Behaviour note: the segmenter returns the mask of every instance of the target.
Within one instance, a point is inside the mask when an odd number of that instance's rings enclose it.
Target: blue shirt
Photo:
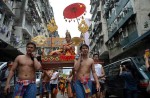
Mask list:
[[[132,90],[137,90],[137,83],[134,78],[131,72],[129,71],[124,71],[119,75],[124,78],[125,82],[125,89]]]

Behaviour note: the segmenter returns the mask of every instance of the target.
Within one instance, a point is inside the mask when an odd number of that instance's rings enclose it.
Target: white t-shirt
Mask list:
[[[52,79],[56,78],[57,76],[57,79],[53,80],[50,81],[51,84],[58,84],[58,79],[57,74],[58,76],[59,72],[54,72],[51,78]]]
[[[102,65],[100,64],[94,64],[96,73],[98,77],[101,76],[101,71]],[[94,78],[91,70],[90,78],[93,82],[94,80]]]

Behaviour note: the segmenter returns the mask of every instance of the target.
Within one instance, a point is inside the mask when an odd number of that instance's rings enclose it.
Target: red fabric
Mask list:
[[[71,19],[76,18],[83,14],[85,11],[86,10],[86,6],[84,4],[80,3],[74,3],[70,5],[65,8],[63,12],[64,18],[68,18]]]
[[[61,55],[60,58],[63,62],[64,61],[74,60],[75,56],[73,55],[69,56]]]

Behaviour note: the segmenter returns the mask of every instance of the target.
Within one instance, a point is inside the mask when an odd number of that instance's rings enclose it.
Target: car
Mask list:
[[[142,57],[127,57],[129,58],[125,58],[112,63],[105,66],[104,67],[105,72],[106,76],[106,97],[104,98],[109,98],[111,96],[120,97],[118,98],[123,98],[124,88],[124,81],[120,76],[119,74],[120,70],[120,65],[125,62],[129,62],[134,70],[135,76],[134,76],[138,84],[138,94],[139,98],[150,98],[148,93],[146,91],[147,85],[148,87],[148,82],[150,79],[150,72],[147,71],[145,65],[144,58]]]
[[[0,62],[0,71],[6,68],[7,68],[7,62]]]
[[[0,78],[2,75],[2,70],[4,70],[8,68],[7,66],[7,62],[0,62]]]

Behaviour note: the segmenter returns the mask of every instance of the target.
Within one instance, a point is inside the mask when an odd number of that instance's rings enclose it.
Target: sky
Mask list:
[[[67,29],[70,33],[72,37],[79,37],[81,33],[80,32],[78,29],[78,23],[76,22],[72,22],[74,21],[70,22],[71,23],[65,21],[63,14],[64,9],[69,5],[75,3],[83,3],[86,7],[86,16],[85,14],[84,18],[91,18],[90,9],[91,8],[90,4],[90,0],[49,0],[51,6],[53,7],[54,15],[55,20],[58,27],[58,30],[57,30],[60,36],[61,37],[65,37],[65,33]]]

